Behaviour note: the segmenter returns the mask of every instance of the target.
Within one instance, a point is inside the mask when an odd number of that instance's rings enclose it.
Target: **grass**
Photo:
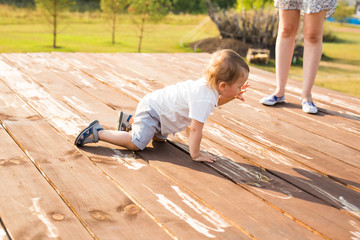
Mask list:
[[[15,52],[49,52],[53,51],[72,52],[137,52],[139,28],[135,25],[135,16],[122,15],[117,18],[116,42],[113,46],[111,42],[111,30],[109,21],[104,13],[98,12],[72,13],[64,13],[60,23],[57,41],[58,48],[52,49],[52,40],[51,27],[41,13],[36,10],[15,8],[5,5],[0,5],[0,52],[4,53]],[[336,42],[323,44],[323,52],[326,56],[321,62],[315,84],[327,88],[343,92],[360,98],[360,27],[326,22],[326,28],[331,30],[338,37]],[[146,23],[145,34],[142,45],[142,52],[193,52],[185,43],[219,35],[217,28],[207,15],[178,15],[170,14],[159,23]],[[289,78],[302,81],[302,68],[299,64],[291,67]],[[268,65],[254,65],[268,71],[275,72],[274,62],[272,59]]]
[[[128,15],[122,15],[117,18],[116,41],[114,45],[111,42],[111,30],[110,21],[105,14],[99,12],[89,13],[65,13],[61,19],[57,41],[58,48],[52,49],[52,34],[51,25],[46,23],[48,21],[38,12],[33,10],[13,8],[5,5],[0,5],[0,52],[48,52],[53,51],[76,52],[137,52],[139,29],[135,21],[136,17]],[[164,19],[159,23],[148,22],[145,27],[144,38],[142,44],[142,52],[188,52],[192,50],[185,46],[181,46],[181,41],[187,42],[209,37],[216,35],[216,26],[210,21],[206,15],[175,15],[171,14]],[[188,33],[204,20],[206,20],[206,24],[195,33],[189,36]]]

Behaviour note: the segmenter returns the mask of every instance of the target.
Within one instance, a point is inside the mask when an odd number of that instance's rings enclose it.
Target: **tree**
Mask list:
[[[265,8],[267,6],[272,4],[273,2],[273,0],[237,0],[237,7],[236,5],[237,10],[252,10],[256,9],[257,10]]]
[[[53,28],[53,48],[57,48],[56,43],[57,31],[59,17],[61,12],[66,10],[69,9],[72,4],[74,4],[74,0],[35,0],[36,6],[37,8],[43,10]]]
[[[346,22],[346,20],[347,18],[352,16],[354,12],[354,7],[349,6],[348,2],[345,0],[341,0],[339,1],[338,2],[337,7],[335,12],[333,16],[334,19],[339,22],[342,23]]]
[[[115,42],[115,38],[116,22],[117,14],[123,12],[126,6],[128,1],[126,0],[101,0],[100,6],[101,6],[102,11],[106,12],[107,13],[111,16],[111,20],[112,36],[112,44],[116,43]]]
[[[170,0],[132,0],[129,7],[128,11],[140,15],[140,22],[138,23],[140,27],[139,39],[138,48],[138,52],[141,52],[141,47],[144,31],[145,26],[145,22],[148,20],[159,21],[168,14],[171,8],[171,4]]]
[[[171,0],[173,11],[176,13],[204,13],[206,12],[206,8],[205,3],[207,0]],[[222,9],[224,9],[233,8],[237,2],[237,0],[209,0],[213,5],[214,3]]]
[[[172,5],[172,8],[175,14],[176,13],[202,13],[206,12],[206,9],[203,0],[173,0],[171,1]]]

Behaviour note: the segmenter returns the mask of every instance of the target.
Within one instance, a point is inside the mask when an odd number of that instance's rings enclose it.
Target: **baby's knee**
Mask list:
[[[129,150],[136,151],[141,150],[133,143],[131,141],[127,147]]]

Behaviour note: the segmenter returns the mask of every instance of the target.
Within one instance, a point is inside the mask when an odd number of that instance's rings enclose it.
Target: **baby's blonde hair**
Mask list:
[[[219,50],[213,53],[208,65],[205,71],[205,76],[209,84],[214,89],[220,82],[224,82],[230,85],[236,82],[239,78],[244,76],[249,73],[250,70],[247,64],[240,55],[233,50],[229,49],[222,49],[224,50]]]

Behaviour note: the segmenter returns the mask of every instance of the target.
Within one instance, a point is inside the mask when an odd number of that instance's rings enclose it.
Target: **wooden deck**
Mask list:
[[[32,54],[0,54],[0,221],[0,240],[15,239],[132,239],[265,239],[324,239],[355,240],[360,238],[360,99],[314,86],[313,98],[321,111],[316,116],[302,113],[299,102],[301,83],[289,80],[287,91],[287,103],[274,107],[264,107],[257,101],[274,89],[274,75],[252,68],[250,76],[251,86],[245,95],[246,102],[234,101],[215,110],[205,125],[202,148],[218,156],[217,162],[212,164],[193,162],[187,152],[187,132],[179,133],[166,143],[152,143],[143,151],[134,153],[115,146],[101,143],[79,148],[72,145],[76,135],[94,119],[98,119],[105,128],[114,129],[118,109],[134,112],[140,98],[151,91],[179,81],[199,78],[210,54],[140,54],[130,53],[108,54],[58,53],[36,53]]]

